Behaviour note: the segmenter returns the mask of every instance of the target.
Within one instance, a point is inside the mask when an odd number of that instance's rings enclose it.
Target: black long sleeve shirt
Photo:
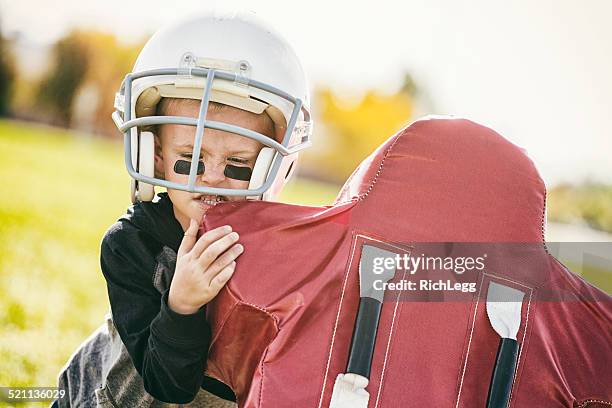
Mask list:
[[[153,284],[157,256],[165,245],[177,252],[184,234],[182,228],[174,216],[172,203],[166,193],[161,193],[156,201],[138,203],[130,207],[127,211],[106,233],[101,244],[101,268],[107,283],[107,287],[114,324],[138,372],[143,379],[145,390],[158,400],[174,403],[187,403],[193,400],[200,387],[223,398],[235,401],[234,393],[226,385],[204,375],[207,353],[211,338],[210,328],[205,319],[205,306],[192,314],[186,315],[173,312],[168,305],[168,288],[162,294]]]

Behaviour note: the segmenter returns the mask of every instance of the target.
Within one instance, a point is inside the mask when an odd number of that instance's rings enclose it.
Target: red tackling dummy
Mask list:
[[[245,251],[238,260],[234,276],[207,309],[213,335],[206,372],[234,389],[240,407],[278,408],[329,407],[336,376],[346,370],[360,297],[359,264],[364,243],[400,254],[450,256],[460,247],[475,255],[486,253],[485,269],[444,275],[444,280],[475,282],[475,291],[459,295],[429,291],[411,293],[387,290],[380,314],[368,387],[370,407],[485,407],[501,338],[487,314],[487,294],[492,282],[520,290],[524,295],[518,309],[520,323],[516,337],[519,347],[515,373],[510,372],[510,407],[610,407],[612,398],[612,298],[577,277],[547,253],[544,237],[546,189],[534,166],[524,152],[492,130],[465,119],[434,118],[417,121],[386,141],[358,167],[343,187],[333,206],[315,207],[266,202],[232,202],[220,204],[206,214],[200,233],[229,223],[240,235]],[[411,279],[432,278],[436,271],[417,271]],[[394,282],[410,276],[405,270],[396,269]],[[489,244],[472,246],[449,244],[468,242]]]

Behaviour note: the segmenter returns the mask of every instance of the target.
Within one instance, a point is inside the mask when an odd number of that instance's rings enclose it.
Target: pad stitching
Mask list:
[[[211,339],[210,343],[211,347],[216,342],[218,338],[221,334],[226,324],[229,319],[229,317],[234,311],[239,304],[239,302],[235,303],[230,307],[228,311],[223,317],[221,325],[220,325],[216,335]]]
[[[323,398],[328,375],[329,368],[331,361],[331,357],[332,357],[336,331],[342,307],[342,303],[351,268],[357,242],[357,235],[353,234],[353,242],[350,259],[344,280],[341,294],[338,307],[338,310],[331,339],[330,350],[327,361],[325,371],[322,388],[321,394],[318,406],[320,408],[322,405]]]
[[[526,288],[529,290],[529,296],[526,313],[525,320],[525,325],[523,330],[523,334],[520,347],[519,348],[519,354],[517,358],[517,363],[515,372],[513,376],[513,382],[509,399],[509,403],[511,403],[514,392],[514,386],[517,380],[520,364],[522,352],[525,346],[525,340],[527,332],[530,312],[531,301],[533,292],[533,288],[516,281],[493,274],[484,272],[483,274],[501,280],[507,281]]]
[[[384,376],[386,368],[386,364],[388,359],[388,354],[390,349],[393,333],[393,329],[397,311],[399,304],[399,299],[401,294],[398,293],[396,300],[396,305],[395,307],[388,339],[383,366],[377,392],[377,398],[375,408],[378,406],[380,396],[383,386]],[[398,247],[388,242],[366,235],[358,233],[356,237],[361,237],[369,240],[384,244],[397,249],[401,251],[406,251],[405,248]],[[402,279],[405,279],[407,271],[405,269],[403,274]]]
[[[546,253],[550,255],[550,253],[546,244],[545,233],[546,217],[547,195],[547,190],[545,184],[544,186],[544,199],[542,208],[541,219],[541,237],[544,248],[546,252]]]
[[[358,196],[357,198],[353,198],[338,202],[333,204],[333,206],[337,206],[347,204],[352,202],[359,201],[359,200]]]
[[[265,313],[273,319],[275,324],[275,327],[278,331],[279,325],[278,318],[271,312],[270,312],[266,309],[260,306],[254,304],[241,301],[240,303],[246,305],[250,306]]]
[[[577,407],[578,408],[585,408],[586,406],[586,404],[594,402],[595,403],[601,403],[610,406],[612,406],[612,403],[611,403],[607,401],[595,399],[591,399],[587,400],[581,401]]]
[[[380,174],[381,173],[386,159],[395,145],[402,136],[404,134],[398,134],[392,144],[389,147],[385,153],[382,159],[378,169],[369,187],[365,193],[363,195],[359,196],[359,200],[362,200],[366,198],[373,188],[375,183],[376,183]]]
[[[396,304],[394,310],[389,336],[386,349],[385,354],[381,376],[378,389],[376,402],[374,407],[377,408],[379,403],[380,396],[383,386],[384,381],[384,377],[386,370],[387,361],[393,335],[397,310],[400,303],[399,298],[400,300],[400,293],[397,294],[396,300]],[[405,279],[407,271],[404,268],[404,273],[401,279]]]
[[[525,346],[525,339],[527,332],[531,301],[532,297],[532,291],[530,290],[529,298],[527,306],[525,325],[523,335],[521,342],[521,346],[519,349],[519,354],[517,360],[517,367],[513,377],[513,382],[509,399],[509,404],[511,403],[514,395],[514,387],[518,380],[519,374],[518,376],[520,364],[522,352]]]
[[[531,291],[533,288],[514,280],[500,276],[497,275],[492,273],[487,272],[483,272],[484,275],[496,278],[497,279],[506,281],[523,287]]]
[[[236,307],[240,302],[240,301],[232,292],[230,288],[226,284],[225,289],[235,302],[229,309],[222,317],[220,320],[222,322],[216,335],[211,339],[210,344],[211,345],[215,343],[219,336],[222,332],[224,327],[228,320],[230,315],[232,314]]]
[[[455,407],[457,408],[459,405],[462,388],[468,360],[473,334],[479,302],[484,280],[484,272],[481,278],[481,281],[474,311],[472,322],[465,359],[460,381],[457,399]]]
[[[232,291],[228,286],[224,287],[236,302],[226,314],[224,315],[223,322],[220,327],[219,331],[215,338],[211,340],[211,344],[215,342],[221,332],[227,321],[227,320],[235,308],[239,305],[247,305],[252,307],[264,313],[272,318],[274,322],[275,328],[278,332],[279,328],[279,324],[278,319],[274,314],[270,312],[266,309],[260,306],[250,303],[245,302],[239,299]]]
[[[269,350],[269,347],[266,347],[266,349],[262,357],[260,365],[261,375],[260,383],[259,402],[258,406],[261,407],[263,406],[263,397],[264,377],[264,362]]]

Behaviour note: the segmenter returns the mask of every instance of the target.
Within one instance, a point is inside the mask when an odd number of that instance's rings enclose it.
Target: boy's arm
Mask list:
[[[143,379],[145,390],[158,400],[175,403],[187,403],[193,400],[203,382],[205,362],[210,341],[210,328],[205,319],[204,307],[189,315],[178,314],[168,307],[168,289],[162,295],[153,287],[152,272],[156,266],[153,254],[156,249],[147,247],[143,233],[137,230],[131,231],[122,228],[120,235],[110,231],[104,237],[101,247],[101,268],[106,280],[113,319],[118,332],[130,355],[135,367]]]

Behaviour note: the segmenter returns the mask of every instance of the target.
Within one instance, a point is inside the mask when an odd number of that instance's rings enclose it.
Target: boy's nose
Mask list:
[[[207,185],[212,186],[217,185],[224,181],[226,177],[224,173],[225,167],[225,163],[210,163],[212,164],[205,163],[205,169],[203,173],[200,177],[201,181]]]

